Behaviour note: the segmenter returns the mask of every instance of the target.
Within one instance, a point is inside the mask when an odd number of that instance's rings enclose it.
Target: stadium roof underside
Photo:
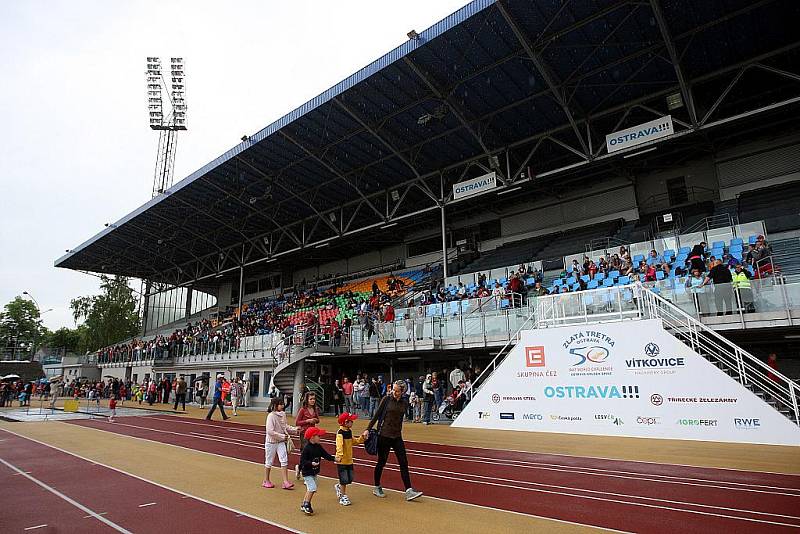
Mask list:
[[[414,217],[452,203],[452,184],[495,169],[502,187],[556,178],[562,173],[621,156],[605,152],[605,134],[671,113],[679,137],[800,102],[800,37],[795,26],[800,17],[800,3],[794,0],[614,1],[476,0],[386,55],[249,138],[57,260],[57,267],[131,276],[174,285],[207,279],[239,268],[301,253],[335,240],[357,242],[360,233]],[[680,95],[683,106],[668,111],[666,96]]]

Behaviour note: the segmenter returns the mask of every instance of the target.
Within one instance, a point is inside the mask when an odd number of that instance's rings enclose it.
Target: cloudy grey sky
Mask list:
[[[243,134],[257,131],[405,41],[408,29],[424,29],[466,4],[467,0],[372,0],[212,1],[3,0],[0,4],[0,172],[0,306],[28,290],[46,312],[44,322],[50,329],[73,325],[68,303],[71,298],[97,291],[97,278],[52,266],[55,259],[150,198],[158,134],[148,128],[144,70],[147,55],[185,57],[189,131],[180,135],[177,152],[175,182],[235,145]]]

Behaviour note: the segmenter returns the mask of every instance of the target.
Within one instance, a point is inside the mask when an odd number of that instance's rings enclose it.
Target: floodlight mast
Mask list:
[[[146,73],[148,102],[149,124],[151,129],[159,131],[159,139],[152,194],[153,198],[166,191],[172,184],[177,141],[177,131],[186,130],[185,71],[182,57],[170,57],[169,74],[169,85],[162,69],[161,58],[150,55],[147,59],[147,69]],[[162,94],[166,91],[169,102],[169,112],[165,114]]]

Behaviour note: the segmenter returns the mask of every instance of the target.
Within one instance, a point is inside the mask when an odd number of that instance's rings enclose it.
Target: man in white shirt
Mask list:
[[[450,372],[449,378],[450,384],[454,390],[459,383],[459,382],[465,379],[465,375],[463,371],[457,366]]]

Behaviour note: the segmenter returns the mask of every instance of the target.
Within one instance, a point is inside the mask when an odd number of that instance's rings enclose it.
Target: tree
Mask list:
[[[41,344],[53,349],[64,349],[65,352],[78,352],[82,344],[81,328],[71,329],[66,327],[62,327],[53,332],[49,333]]]
[[[40,341],[46,331],[41,322],[39,308],[31,301],[16,295],[15,299],[6,304],[3,311],[0,315],[0,343],[6,352],[19,354],[20,347],[25,343],[24,353],[32,353],[35,348],[34,344]]]
[[[92,351],[123,341],[138,334],[140,329],[140,321],[136,310],[137,306],[137,300],[134,295],[133,289],[129,286],[127,277],[117,276],[113,277],[101,276],[101,295],[96,295],[79,297],[71,301],[70,306],[76,323],[83,321],[76,331],[80,334],[81,342],[78,349]]]

